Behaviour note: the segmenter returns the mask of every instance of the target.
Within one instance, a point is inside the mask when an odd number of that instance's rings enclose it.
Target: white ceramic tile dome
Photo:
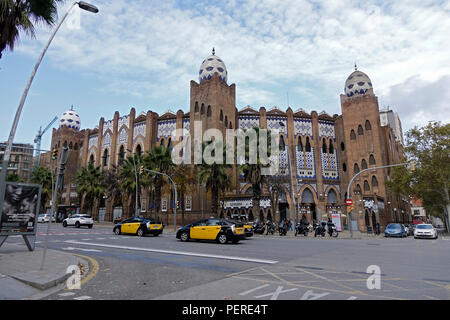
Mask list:
[[[199,74],[199,78],[200,84],[203,80],[207,80],[211,79],[214,73],[218,73],[219,77],[223,80],[221,81],[227,82],[228,75],[226,67],[224,63],[219,57],[215,55],[215,51],[213,48],[213,52],[212,55],[206,58],[203,62],[200,68]]]
[[[74,111],[72,106],[72,109],[65,112],[61,115],[60,120],[60,127],[66,127],[71,128],[76,130],[80,130],[81,126],[81,121],[79,115]]]
[[[349,97],[351,97],[355,95],[362,95],[366,93],[369,89],[373,89],[373,86],[371,81],[369,77],[364,73],[360,71],[357,70],[351,74],[348,78],[345,85],[345,94]]]

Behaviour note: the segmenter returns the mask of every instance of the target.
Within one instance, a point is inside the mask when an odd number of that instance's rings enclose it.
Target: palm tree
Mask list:
[[[154,146],[145,156],[143,159],[143,164],[145,168],[166,174],[170,174],[174,167],[174,163],[172,161],[171,148],[166,148],[163,146]],[[155,189],[155,200],[156,204],[155,213],[155,219],[159,221],[159,214],[162,191],[163,186],[165,183],[165,179],[162,175],[156,174],[150,174],[147,176],[151,177],[151,182]]]
[[[31,180],[32,183],[37,184],[42,186],[41,195],[41,212],[44,212],[47,201],[48,198],[51,197],[52,193],[52,174],[50,169],[46,167],[38,167],[33,170]]]
[[[120,183],[119,168],[113,164],[110,169],[105,172],[105,182],[106,188],[105,193],[106,197],[112,201],[112,206],[114,211],[115,204],[122,203],[122,209],[125,202],[124,198],[125,194],[122,190]],[[111,220],[113,219],[113,216],[110,216]],[[109,217],[104,219],[109,220]]]
[[[87,206],[90,210],[92,215],[92,208],[96,199],[100,197],[104,196],[106,190],[105,177],[105,173],[102,171],[100,166],[96,167],[92,164],[89,164],[88,167],[83,167],[76,173],[75,180],[78,186],[77,191],[85,197],[85,201],[84,206],[82,210]]]
[[[223,149],[223,159],[222,164],[214,162],[211,164],[206,163],[204,159],[202,164],[198,165],[199,173],[199,177],[200,183],[204,183],[207,191],[211,191],[212,197],[211,212],[213,216],[217,216],[220,194],[222,192],[230,188],[232,183],[228,170],[232,166],[225,164],[226,152],[226,146]],[[203,144],[203,151],[208,145],[213,144],[218,142],[208,142]]]
[[[24,32],[33,38],[35,37],[35,28],[33,23],[38,23],[42,22],[50,26],[54,24],[57,18],[57,3],[64,0],[0,0],[0,59],[2,55],[2,52],[8,48],[13,51],[15,43],[19,40],[19,34],[22,30]]]
[[[253,207],[257,215],[259,215],[260,207],[260,202],[263,190],[263,186],[266,182],[266,176],[261,174],[263,169],[270,166],[262,164],[261,159],[261,155],[258,155],[256,163],[252,164],[246,163],[240,166],[240,170],[244,175],[244,180],[252,185],[253,195]],[[250,159],[250,146],[246,142],[245,147],[245,156],[246,160]],[[259,142],[260,131],[258,127],[252,129],[256,131],[257,143],[257,151],[260,150],[259,146],[260,140]],[[267,131],[267,139],[268,143],[267,150],[270,151],[271,137],[270,131]]]
[[[134,208],[134,212],[136,211],[134,198],[136,197],[136,173],[137,175],[137,182],[138,188],[137,192],[138,200],[138,207],[141,202],[140,197],[142,189],[148,184],[145,179],[141,179],[139,172],[139,168],[143,163],[143,159],[141,155],[137,154],[126,158],[122,163],[119,169],[119,174],[120,188],[128,194],[128,202],[130,203],[130,207]],[[131,209],[128,215],[131,215]]]

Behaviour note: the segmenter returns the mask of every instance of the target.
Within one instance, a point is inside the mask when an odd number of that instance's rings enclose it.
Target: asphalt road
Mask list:
[[[135,236],[113,235],[111,227],[96,226],[92,229],[63,228],[60,224],[52,225],[49,240],[49,248],[84,256],[91,264],[80,290],[67,290],[63,288],[44,298],[50,300],[133,300],[137,299],[192,300],[298,300],[331,299],[335,300],[358,299],[368,300],[375,299],[450,299],[450,241],[446,239],[430,240],[372,238],[363,240],[299,238],[290,238],[275,236],[257,236],[236,244],[219,245],[215,243],[191,241],[184,244],[176,239],[173,233],[165,233],[158,237],[147,236],[140,238]],[[44,246],[47,225],[39,225],[36,246]]]

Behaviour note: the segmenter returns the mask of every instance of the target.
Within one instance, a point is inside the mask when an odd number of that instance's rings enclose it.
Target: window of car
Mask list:
[[[193,224],[192,226],[195,227],[201,226],[205,226],[207,225],[207,221],[206,220],[203,220],[199,221]]]
[[[391,224],[386,227],[389,229],[397,229],[401,228],[401,225],[399,224]]]
[[[431,225],[420,225],[416,228],[419,229],[433,229],[433,226]]]
[[[218,219],[210,219],[212,220],[208,220],[207,225],[208,226],[219,226],[221,225],[221,221]]]

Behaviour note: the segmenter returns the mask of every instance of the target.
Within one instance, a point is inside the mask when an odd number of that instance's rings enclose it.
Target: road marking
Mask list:
[[[291,291],[296,291],[299,289],[297,288],[296,288],[285,290],[284,291],[282,286],[280,286],[275,290],[277,291],[266,294],[258,296],[255,296],[255,298],[261,298],[271,296],[270,300],[277,300],[279,295],[282,293],[293,292]]]
[[[89,274],[89,275],[82,279],[80,283],[80,286],[82,286],[92,279],[98,273],[99,269],[99,263],[94,259],[90,257],[78,254],[73,254],[73,255],[89,260],[90,264],[91,264],[92,270]]]
[[[82,296],[80,297],[74,298],[74,300],[88,300],[93,298],[89,296]]]
[[[256,291],[267,287],[271,285],[268,284],[267,284],[260,286],[256,288],[249,290],[239,294],[239,295],[244,296],[251,293]]]
[[[66,248],[62,248],[62,250],[69,251],[73,251],[77,250],[87,252],[103,252],[100,250],[92,249],[76,248],[72,247],[68,247]]]
[[[65,297],[72,296],[76,294],[73,292],[66,292],[68,293],[64,293],[58,294],[58,296]]]
[[[178,251],[153,249],[145,248],[133,247],[114,245],[103,244],[97,243],[79,242],[75,240],[68,240],[70,241],[65,241],[66,243],[82,245],[102,247],[117,249],[131,250],[136,251],[141,251],[158,253],[188,256],[192,256],[217,259],[232,260],[248,262],[252,262],[264,264],[275,264],[279,262],[277,261],[261,259],[247,258],[231,256],[224,256],[220,255],[206,254],[191,252]]]

